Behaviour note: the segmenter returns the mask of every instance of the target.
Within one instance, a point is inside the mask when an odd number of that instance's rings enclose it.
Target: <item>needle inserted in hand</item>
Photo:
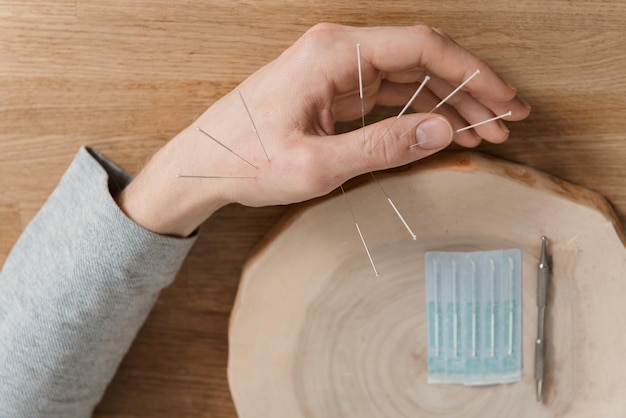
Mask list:
[[[238,89],[238,93],[241,100],[253,127],[253,129],[264,152],[269,163],[270,159],[263,143],[258,132],[256,125],[248,108],[240,91]]]
[[[379,273],[374,262],[360,228],[357,221],[356,222],[356,217],[353,210],[349,200],[342,185],[341,184],[340,188],[348,207],[353,219],[356,228],[369,260],[372,267],[376,276],[379,276]]]
[[[480,74],[480,70],[478,68],[473,74],[466,79],[456,88],[438,103],[432,110],[428,112],[426,116],[431,114],[445,103],[452,97],[456,94],[468,83],[475,77]],[[410,131],[416,127],[413,126],[401,134],[400,138],[404,137]],[[418,145],[414,144],[409,146],[410,148]]]
[[[247,160],[227,146],[215,138],[205,131],[200,127],[197,127],[198,131],[199,131],[206,136],[215,142],[223,147],[237,157],[248,164],[256,169],[258,169],[259,168]]]
[[[193,175],[180,175],[180,174],[176,176],[179,178],[197,178],[218,179],[254,179],[257,177],[239,176],[215,176]]]
[[[454,133],[458,133],[490,122],[507,117],[512,115],[512,111],[510,111],[506,113],[474,124],[455,130]],[[420,144],[413,144],[409,146],[411,147],[415,147],[423,144],[429,142],[427,139],[426,141],[424,141]]]
[[[508,112],[498,116],[496,116],[486,120],[470,125],[456,130],[455,133],[458,133],[463,131],[468,130],[481,125],[497,120],[513,115],[511,111],[508,111]]]
[[[362,127],[366,126],[365,125],[365,118],[364,99],[363,86],[362,71],[361,58],[360,47],[360,43],[356,43],[357,57],[358,78],[359,84],[359,93],[361,109],[361,115]],[[365,132],[363,128],[363,142],[366,142]]]
[[[401,111],[396,117],[396,119],[384,132],[377,143],[371,148],[370,152],[376,148],[384,139],[387,134],[393,127],[397,122],[401,116],[405,113],[416,98],[422,90],[426,85],[426,83],[430,80],[430,76],[426,75],[423,81],[417,89],[411,98],[404,107]]]
[[[357,53],[358,73],[359,89],[361,104],[361,112],[362,128],[364,143],[366,142],[365,131],[365,116],[363,92],[363,83],[360,48],[360,43],[356,44]],[[413,240],[418,239],[383,187],[374,174],[371,171],[370,174],[380,189],[386,197],[389,203],[411,236]],[[419,92],[422,88],[424,84],[422,84],[415,93],[409,102],[395,119],[394,124],[399,118],[408,108]],[[424,83],[429,79],[428,75]],[[392,125],[387,130],[391,129]]]
[[[455,89],[450,93],[435,106],[428,114],[430,114],[440,107],[445,103],[458,92],[477,75],[480,74],[480,70],[478,68],[475,72],[464,81]]]

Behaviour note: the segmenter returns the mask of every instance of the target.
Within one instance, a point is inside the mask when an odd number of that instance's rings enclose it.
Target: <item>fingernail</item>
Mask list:
[[[416,135],[417,145],[421,148],[427,150],[431,150],[445,147],[451,142],[453,134],[452,128],[446,120],[440,117],[433,117],[425,120],[418,125],[416,131]]]
[[[499,125],[504,132],[508,134],[510,131],[506,125],[502,120],[498,120]]]
[[[524,106],[525,108],[530,110],[531,109],[531,105],[526,101],[522,98],[518,96],[518,98]]]
[[[515,91],[517,91],[517,89],[509,82],[505,79],[503,80],[504,82],[510,90]]]

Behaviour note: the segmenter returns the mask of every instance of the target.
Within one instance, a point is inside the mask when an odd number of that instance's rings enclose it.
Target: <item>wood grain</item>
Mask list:
[[[622,223],[626,220],[626,146],[624,142],[626,130],[626,51],[625,34],[626,3],[620,0],[566,1],[449,0],[436,2],[391,1],[348,1],[234,0],[226,2],[193,0],[120,2],[111,0],[0,0],[0,261],[5,259],[10,247],[54,187],[81,144],[92,145],[131,172],[137,172],[154,151],[258,67],[271,60],[315,22],[328,21],[358,25],[380,25],[425,23],[443,28],[465,46],[481,55],[517,87],[534,108],[528,121],[511,125],[512,137],[504,146],[481,146],[480,150],[535,167],[602,193],[611,201]],[[245,256],[283,212],[284,208],[249,209],[229,206],[210,220],[175,284],[166,290],[129,353],[97,411],[95,416],[122,417],[236,416],[226,383],[227,324]]]
[[[447,154],[413,166],[411,170],[382,175],[378,177],[419,237],[414,242],[371,181],[349,189],[349,197],[380,275],[376,278],[356,232],[342,194],[336,193],[293,211],[246,265],[231,318],[228,377],[240,418],[353,417],[449,417],[622,417],[626,404],[622,389],[626,382],[626,366],[620,360],[626,337],[621,331],[626,313],[623,301],[626,283],[622,278],[626,263],[625,236],[609,204],[599,195],[523,166],[474,154]],[[518,383],[477,387],[428,384],[424,263],[425,251],[477,251],[519,248],[522,254],[522,380]],[[542,235],[548,235],[553,266],[547,314],[547,368],[543,403],[536,402],[533,355],[537,328],[537,272]]]

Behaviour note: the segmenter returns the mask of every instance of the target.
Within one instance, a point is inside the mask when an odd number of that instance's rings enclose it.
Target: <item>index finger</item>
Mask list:
[[[408,27],[348,28],[352,41],[361,43],[361,51],[363,62],[371,65],[370,71],[381,71],[385,73],[401,73],[421,68],[440,78],[444,79],[454,85],[458,85],[471,76],[476,70],[480,70],[480,76],[475,78],[464,87],[478,100],[487,100],[500,102],[512,100],[516,95],[516,90],[502,79],[492,68],[481,59],[464,48],[447,36],[432,28],[424,25]]]

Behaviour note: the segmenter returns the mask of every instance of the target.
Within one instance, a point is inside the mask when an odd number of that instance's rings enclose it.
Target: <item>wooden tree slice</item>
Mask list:
[[[231,319],[228,379],[240,418],[264,417],[397,417],[620,417],[626,415],[626,279],[626,254],[624,234],[609,204],[600,195],[522,166],[471,153],[444,155],[424,161],[403,172],[379,174],[380,181],[419,238],[413,241],[374,182],[364,181],[348,188],[348,197],[381,276],[375,278],[344,198],[339,194],[298,207],[270,236],[246,265]],[[523,377],[520,383],[479,387],[427,384],[424,252],[431,250],[486,250],[519,247],[523,255]],[[535,401],[534,342],[537,330],[536,271],[542,235],[548,235],[553,262],[553,277],[547,323],[548,362],[543,404]]]

